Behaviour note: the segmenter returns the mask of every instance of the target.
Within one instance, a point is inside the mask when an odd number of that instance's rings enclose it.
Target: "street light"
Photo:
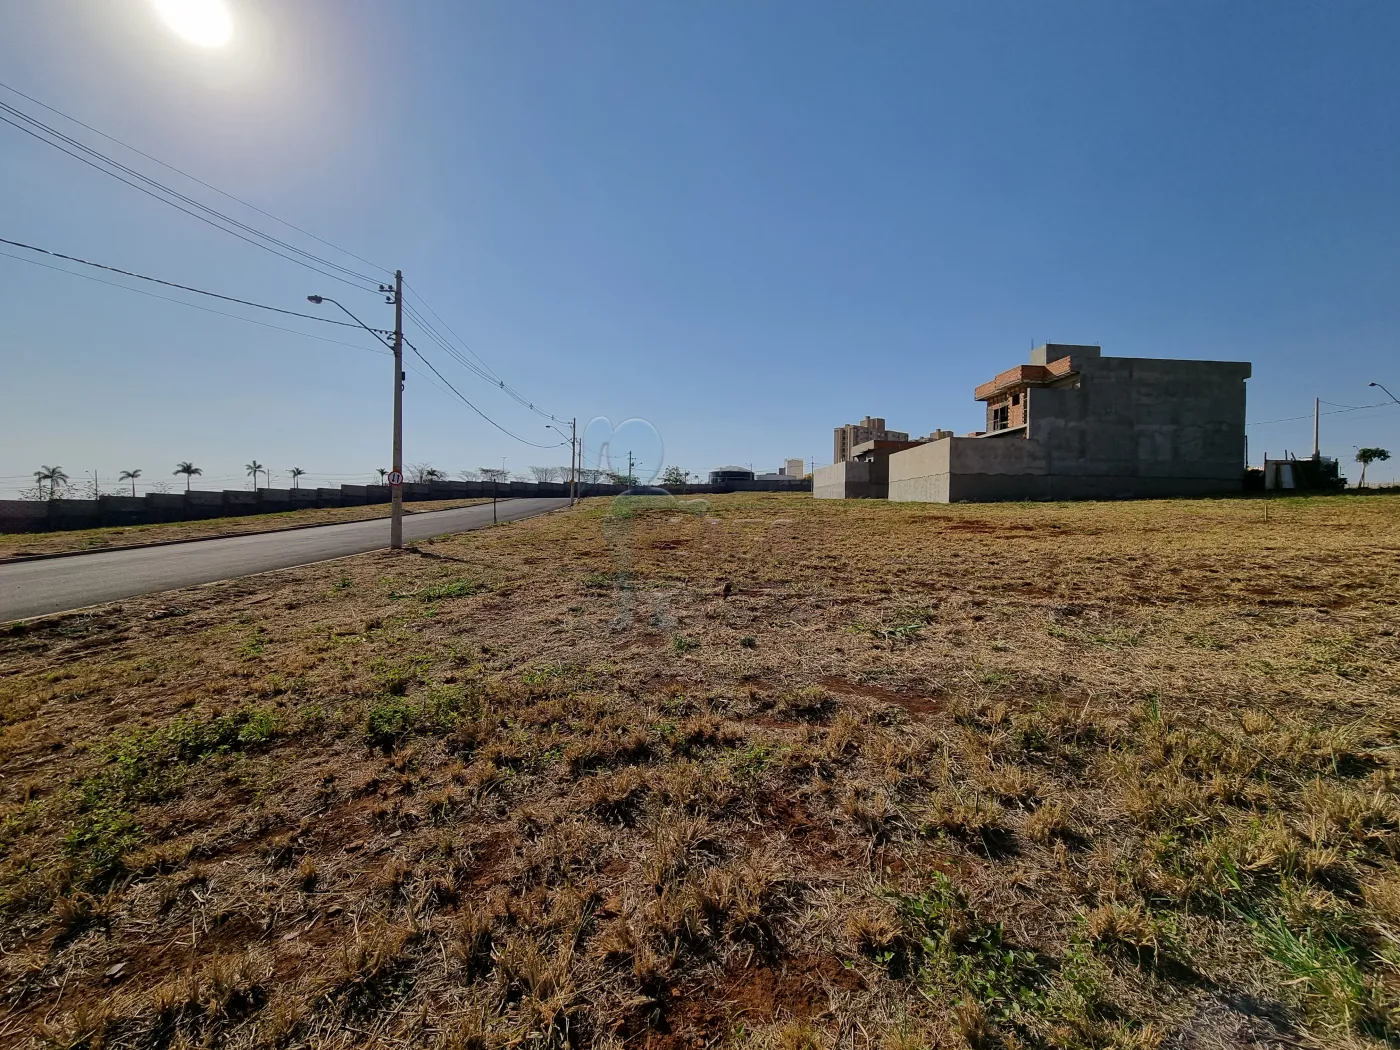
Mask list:
[[[330,303],[338,307],[357,324],[371,334],[384,345],[392,350],[392,344],[384,338],[385,334],[394,334],[375,329],[367,325],[342,304],[332,298],[319,295],[307,295],[307,300],[312,303],[318,305],[325,303]]]
[[[381,291],[394,293],[388,301],[395,305],[395,327],[392,344],[383,338],[384,333],[367,325],[342,304],[332,298],[314,294],[306,296],[309,302],[318,305],[328,302],[334,305],[392,351],[394,360],[392,466],[393,476],[399,479],[397,483],[391,482],[391,523],[390,548],[402,549],[403,515],[402,488],[403,468],[402,445],[402,392],[406,374],[403,369],[402,344],[402,271],[396,271],[394,286],[379,285]]]
[[[1378,382],[1370,382],[1368,385],[1372,387],[1377,387],[1384,391],[1392,400],[1398,404],[1400,404],[1400,399],[1397,399],[1388,389]]]
[[[576,500],[576,474],[575,470],[576,436],[576,417],[571,425],[571,434],[566,434],[558,427],[553,424],[545,424],[546,429],[554,430],[558,434],[569,444],[571,457],[570,462],[570,506],[573,506]]]

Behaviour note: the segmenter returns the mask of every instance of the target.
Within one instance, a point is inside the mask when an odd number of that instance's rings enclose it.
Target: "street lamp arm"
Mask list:
[[[319,295],[308,295],[307,300],[314,304],[330,303],[336,306],[384,345],[392,350],[392,344],[383,338],[383,333],[379,330],[374,329],[367,325],[340,303],[332,298]]]
[[[1390,397],[1392,401],[1393,401],[1400,405],[1400,400],[1383,385],[1377,382],[1370,382],[1369,385],[1373,387],[1378,387]]]

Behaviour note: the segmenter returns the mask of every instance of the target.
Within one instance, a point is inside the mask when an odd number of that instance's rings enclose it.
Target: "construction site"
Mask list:
[[[974,398],[986,404],[986,428],[960,438],[943,429],[912,441],[906,433],[884,430],[884,420],[865,419],[879,425],[836,428],[837,461],[814,472],[814,497],[835,499],[868,498],[921,502],[1149,498],[1214,495],[1240,491],[1244,485],[1246,386],[1252,368],[1248,362],[1176,360],[1103,356],[1100,346],[1048,343],[1032,350],[1029,363],[1011,367],[974,389]]]

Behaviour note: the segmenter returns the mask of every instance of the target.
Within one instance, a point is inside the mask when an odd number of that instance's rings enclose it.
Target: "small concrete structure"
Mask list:
[[[888,497],[888,456],[863,461],[848,460],[817,468],[813,471],[813,494],[815,498],[840,499],[884,499]]]
[[[1305,459],[1292,458],[1280,459],[1265,458],[1263,468],[1263,486],[1265,490],[1333,490],[1345,487],[1346,479],[1341,476],[1338,462],[1335,458],[1316,455]]]
[[[889,461],[892,454],[924,444],[927,439],[905,440],[874,439],[865,441],[851,448],[851,458],[814,470],[813,489],[815,498],[833,498],[850,499],[863,498],[888,499]]]
[[[1016,366],[976,389],[975,396],[987,403],[988,431],[973,437],[947,437],[892,454],[889,461],[889,499],[903,501],[948,502],[956,501],[1086,499],[1192,496],[1239,492],[1243,485],[1245,441],[1245,381],[1251,374],[1250,363],[1103,357],[1098,346],[1048,344],[1032,351],[1031,364]]]

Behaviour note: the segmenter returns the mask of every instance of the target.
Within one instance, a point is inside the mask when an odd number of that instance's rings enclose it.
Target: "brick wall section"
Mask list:
[[[1042,382],[1067,374],[1071,371],[1072,357],[1065,356],[1044,366],[1031,364],[1018,365],[1000,373],[992,380],[977,386],[974,391],[974,399],[985,400],[1008,390],[1014,386],[1037,382]]]

